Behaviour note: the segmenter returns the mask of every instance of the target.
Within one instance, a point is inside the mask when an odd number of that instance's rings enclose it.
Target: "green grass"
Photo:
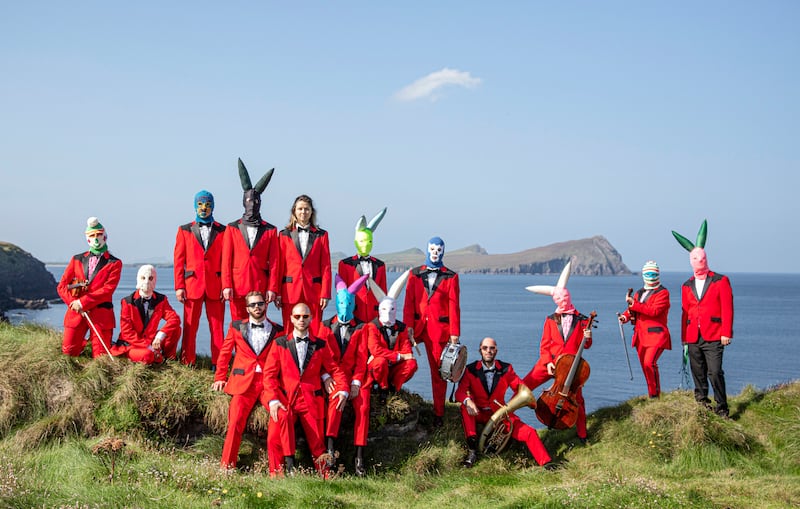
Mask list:
[[[800,505],[800,381],[763,391],[750,387],[731,399],[732,420],[725,420],[696,405],[688,391],[669,392],[654,402],[642,396],[589,415],[590,445],[580,446],[572,430],[541,432],[543,440],[559,467],[551,472],[536,466],[523,446],[514,442],[500,457],[482,458],[471,471],[460,466],[465,450],[456,406],[448,405],[445,427],[433,431],[431,407],[413,394],[391,399],[386,409],[373,417],[375,439],[366,450],[370,475],[361,480],[345,474],[325,482],[307,470],[288,480],[268,478],[263,438],[269,420],[260,406],[250,419],[240,453],[240,469],[233,473],[219,472],[219,459],[226,427],[228,396],[208,390],[213,379],[208,369],[191,369],[175,364],[148,368],[119,360],[62,357],[59,336],[46,328],[1,326],[0,331],[0,361],[4,365],[0,396],[0,508],[96,508],[297,507],[332,508],[433,507],[437,509],[469,507],[516,508],[652,507],[665,508],[780,508]],[[416,417],[417,428],[403,436],[391,436],[387,429]]]

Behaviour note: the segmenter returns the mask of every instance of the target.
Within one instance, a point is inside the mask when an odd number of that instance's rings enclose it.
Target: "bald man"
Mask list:
[[[456,399],[462,403],[461,410],[462,423],[468,447],[468,455],[462,464],[470,469],[477,460],[478,436],[478,424],[482,430],[495,411],[505,405],[505,395],[509,388],[515,393],[522,382],[510,364],[496,359],[498,350],[496,341],[489,336],[481,341],[479,351],[482,359],[468,365],[456,391]],[[551,458],[538,436],[536,430],[525,424],[514,413],[509,415],[513,427],[511,437],[525,443],[538,465],[547,465]]]

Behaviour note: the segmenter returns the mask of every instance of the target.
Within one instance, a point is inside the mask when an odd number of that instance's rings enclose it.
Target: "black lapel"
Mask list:
[[[196,221],[191,224],[190,230],[200,246],[205,250],[206,249],[203,245],[202,237],[200,233],[200,228]],[[210,244],[210,238],[209,240],[209,246]]]
[[[293,358],[294,362],[298,369],[302,375],[302,369],[301,371],[297,351],[296,342],[293,335],[292,339],[287,342],[288,347]],[[308,357],[308,354],[305,355]]]
[[[303,262],[305,261],[305,257],[302,250],[299,239],[299,232],[295,229],[291,229],[290,235],[298,253],[300,255]],[[309,233],[309,248],[310,246],[310,231]],[[307,252],[311,250],[307,249]]]
[[[83,270],[84,279],[88,280],[88,262],[90,254],[88,252],[78,256],[80,256],[80,258]]]
[[[247,225],[246,225],[241,221],[238,222],[238,227],[241,234],[245,243],[248,247],[251,250],[253,246],[250,245],[248,232],[247,231]]]
[[[210,248],[214,241],[217,235],[225,231],[225,227],[218,223],[214,222],[212,225],[209,237],[208,248]]]
[[[303,367],[302,371],[304,372],[308,365],[314,352],[315,352],[318,346],[316,341],[312,341],[312,338],[309,334],[308,339],[308,343],[306,355],[304,360]]]

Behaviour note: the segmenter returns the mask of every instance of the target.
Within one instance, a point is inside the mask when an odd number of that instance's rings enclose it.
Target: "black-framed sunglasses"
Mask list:
[[[296,315],[292,315],[294,319],[298,320],[301,319],[307,319],[311,316],[308,314],[294,314]]]
[[[248,307],[252,308],[265,306],[265,301],[261,301],[257,302],[252,302],[247,304],[247,308]]]

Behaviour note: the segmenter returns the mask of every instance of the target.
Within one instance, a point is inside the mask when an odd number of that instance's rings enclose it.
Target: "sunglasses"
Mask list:
[[[294,317],[293,318],[297,320],[310,318],[310,315],[308,314],[296,314],[292,316]]]
[[[247,304],[247,308],[248,307],[252,308],[265,306],[265,302],[264,301],[260,301],[258,302],[252,302]]]
[[[486,351],[492,351],[496,350],[496,347],[492,346],[483,346],[482,345],[481,350]]]

